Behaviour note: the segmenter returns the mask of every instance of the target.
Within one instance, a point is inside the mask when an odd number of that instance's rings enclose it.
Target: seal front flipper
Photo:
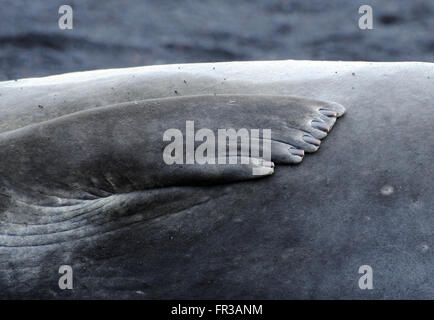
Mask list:
[[[262,95],[220,95],[216,96],[198,96],[158,99],[119,104],[80,112],[0,134],[0,145],[2,152],[0,167],[4,186],[8,183],[15,194],[23,194],[40,204],[47,197],[57,197],[65,199],[91,199],[135,191],[174,186],[222,183],[256,178],[273,174],[273,164],[269,161],[257,161],[259,151],[269,150],[271,160],[280,163],[299,163],[306,152],[314,152],[319,148],[320,142],[332,128],[338,116],[343,114],[345,108],[335,103],[284,96]],[[224,142],[231,140],[229,129],[235,136],[235,142],[238,147],[238,135],[242,129],[251,134],[247,153],[230,147],[224,155],[220,153],[220,145],[210,147],[205,156],[215,147],[214,162],[199,163],[196,145],[203,142],[204,134],[198,135],[202,128],[216,137],[224,130]],[[180,154],[171,164],[166,161],[165,152],[170,142],[164,137],[169,130],[180,133]],[[255,130],[271,130],[271,137],[253,136]],[[188,123],[193,124],[199,130],[188,132]],[[254,168],[258,174],[251,174]]]
[[[54,242],[59,235],[88,236],[89,224],[93,227],[100,224],[97,220],[82,219],[73,225],[65,224],[61,227],[50,222],[57,217],[67,217],[92,213],[98,213],[110,223],[118,219],[117,212],[123,212],[123,206],[115,206],[121,200],[129,206],[135,200],[153,194],[164,194],[171,188],[182,188],[186,186],[209,185],[253,179],[270,175],[274,172],[273,163],[296,163],[302,160],[304,153],[316,151],[320,143],[319,139],[324,138],[344,109],[339,104],[284,96],[242,95],[221,95],[217,96],[197,96],[159,99],[119,104],[80,112],[0,134],[0,170],[1,174],[0,191],[14,201],[2,213],[6,221],[15,214],[16,225],[4,225],[1,234],[6,235],[14,231],[20,223],[26,224],[32,221],[39,226],[31,229],[35,236],[55,233]],[[231,149],[223,156],[216,150],[215,163],[199,163],[196,153],[188,163],[186,154],[189,150],[187,126],[192,121],[198,129],[206,129],[217,136],[220,129],[246,130],[251,133],[255,130],[271,129],[271,137],[259,136],[251,139],[250,143],[259,140],[258,148],[251,148],[244,155],[239,148]],[[164,139],[164,133],[172,129],[182,133],[184,129],[186,138],[182,140],[182,160],[169,164],[164,160],[164,151],[171,142]],[[271,161],[257,158],[257,151],[265,152],[269,148]],[[198,144],[204,142],[193,132],[193,153]],[[151,197],[152,202],[167,201],[157,197]],[[150,219],[159,211],[150,211]],[[110,210],[100,211],[108,206]]]

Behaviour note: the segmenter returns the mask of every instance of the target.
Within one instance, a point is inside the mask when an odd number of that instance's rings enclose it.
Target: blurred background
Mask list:
[[[136,0],[0,0],[0,80],[14,79],[93,69],[187,62],[288,59],[391,61],[423,61],[434,62],[434,0],[360,0],[148,0],[144,1]],[[73,30],[61,30],[58,26],[58,9],[63,3],[73,7]],[[373,7],[374,30],[359,30],[359,7],[365,4]]]

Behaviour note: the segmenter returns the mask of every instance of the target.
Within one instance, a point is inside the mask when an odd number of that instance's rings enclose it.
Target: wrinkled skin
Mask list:
[[[2,298],[229,298],[434,298],[433,268],[434,184],[432,122],[434,118],[433,97],[434,65],[418,63],[358,63],[281,61],[275,62],[227,63],[152,67],[66,75],[51,78],[22,80],[0,84],[1,103],[0,126],[5,145],[12,135],[32,126],[41,126],[48,120],[58,122],[60,116],[73,117],[73,113],[121,103],[173,96],[235,94],[260,94],[297,96],[304,100],[338,103],[346,108],[346,115],[335,126],[316,153],[309,155],[298,165],[277,165],[274,174],[266,178],[234,183],[178,186],[148,191],[134,190],[116,195],[112,202],[92,203],[83,209],[80,203],[67,203],[79,206],[75,225],[57,223],[59,207],[44,216],[50,227],[39,229],[22,225],[33,223],[41,218],[39,209],[24,203],[13,217],[7,215],[12,199],[6,194],[1,199],[2,218],[0,280]],[[59,265],[70,264],[74,271],[74,290],[60,290],[57,286]],[[358,268],[366,263],[374,269],[374,290],[360,290]],[[12,241],[7,234],[35,229],[34,242]],[[37,243],[38,234],[59,233],[58,226],[63,226],[60,237],[48,242]],[[47,135],[62,147],[71,145],[66,137]],[[15,217],[21,226],[8,230],[4,222]],[[21,191],[36,186],[35,180],[23,179]],[[33,195],[27,197],[42,206],[45,200]],[[2,194],[13,191],[13,186],[3,186]],[[50,190],[50,179],[39,179]],[[98,126],[91,127],[85,136],[91,136]]]

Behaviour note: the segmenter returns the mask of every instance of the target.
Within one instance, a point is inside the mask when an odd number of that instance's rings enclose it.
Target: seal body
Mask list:
[[[4,133],[66,115],[121,102],[183,95],[254,94],[287,95],[340,103],[348,111],[315,154],[310,155],[298,166],[278,167],[271,178],[213,186],[189,186],[172,192],[151,194],[145,201],[140,193],[132,193],[126,198],[117,199],[110,208],[102,206],[95,212],[108,214],[104,218],[112,227],[99,234],[98,227],[78,240],[31,246],[1,247],[0,253],[2,257],[1,270],[2,297],[107,298],[420,298],[432,298],[434,294],[432,271],[434,265],[433,244],[434,171],[432,166],[434,141],[431,130],[434,117],[434,65],[427,63],[394,63],[275,61],[161,66],[116,70],[97,71],[1,83],[0,128]],[[63,291],[57,288],[58,266],[69,264],[75,269],[74,291]],[[363,265],[370,265],[374,271],[374,290],[360,290],[358,269]],[[144,214],[123,214],[127,203],[129,212],[140,213],[144,200],[150,208],[157,205],[163,214],[151,219]],[[71,230],[46,230],[40,232],[75,232]],[[134,201],[141,203],[134,210]]]

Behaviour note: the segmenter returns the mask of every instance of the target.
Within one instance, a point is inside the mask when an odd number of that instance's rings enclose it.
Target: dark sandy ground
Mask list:
[[[1,0],[0,5],[0,80],[39,76],[82,70],[188,62],[286,59],[343,60],[396,61],[434,61],[434,0],[389,0],[385,1],[315,0],[200,0],[178,1],[161,0],[147,1],[132,0],[128,1],[43,0]],[[60,30],[58,26],[58,7],[63,4],[70,4],[74,10],[74,30]],[[363,4],[372,5],[374,13],[374,30],[359,30],[358,25],[358,7]]]

